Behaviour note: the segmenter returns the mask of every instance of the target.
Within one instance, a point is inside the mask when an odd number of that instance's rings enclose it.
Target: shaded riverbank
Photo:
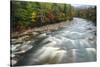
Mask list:
[[[15,32],[11,33],[11,38],[16,38],[26,35],[31,35],[35,36],[39,34],[44,33],[51,32],[59,29],[65,27],[66,23],[68,26],[70,24],[69,21],[63,21],[63,22],[52,24],[47,25],[39,27],[35,27],[31,29],[26,30],[21,32]]]

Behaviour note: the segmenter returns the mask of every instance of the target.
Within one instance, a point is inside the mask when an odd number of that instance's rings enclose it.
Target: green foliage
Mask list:
[[[84,9],[80,9],[76,10],[76,14],[78,14],[76,16],[84,18],[92,21],[96,23],[96,6],[92,7]]]
[[[75,10],[75,8],[69,4],[63,4],[53,3],[37,2],[21,1],[11,1],[11,31],[21,31],[25,29],[32,28],[36,26],[42,26],[46,24],[50,24],[59,22],[68,20],[72,20],[74,16],[83,17],[83,18],[87,18],[94,21],[96,20],[96,8],[92,8],[81,10]]]
[[[69,4],[64,4],[50,3],[34,2],[18,1],[11,1],[11,27],[13,28],[10,28],[17,31],[18,30],[26,29],[30,27],[39,26],[47,24],[55,23],[57,22],[64,21],[72,19],[73,15],[72,14],[72,10],[70,9],[74,8]]]

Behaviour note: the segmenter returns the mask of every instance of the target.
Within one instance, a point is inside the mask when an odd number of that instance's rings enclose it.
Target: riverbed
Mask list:
[[[12,62],[15,66],[32,65],[50,64],[56,64],[67,63],[84,62],[92,62],[96,61],[96,26],[93,24],[94,23],[85,19],[79,18],[74,18],[73,20],[69,22],[71,24],[65,24],[65,26],[64,27],[59,29],[55,31],[50,32],[46,32],[38,35],[35,39],[32,40],[27,43],[25,41],[25,44],[21,46],[19,45],[13,45],[12,53],[13,57],[19,56],[21,58],[17,61],[14,61],[17,59],[11,59],[13,60]]]

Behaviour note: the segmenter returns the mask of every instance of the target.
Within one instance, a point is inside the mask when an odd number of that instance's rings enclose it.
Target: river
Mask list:
[[[39,35],[34,43],[32,43],[32,49],[28,51],[24,54],[22,59],[18,61],[19,62],[15,65],[32,65],[49,64],[53,64],[68,63],[83,62],[87,62],[96,61],[96,26],[93,24],[94,23],[85,19],[79,18],[74,18],[71,22],[70,20],[70,25],[66,25],[62,28],[58,30],[53,32],[45,33]]]

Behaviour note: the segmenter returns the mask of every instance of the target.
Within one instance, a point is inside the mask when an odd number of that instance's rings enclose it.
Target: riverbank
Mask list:
[[[70,24],[68,22],[70,21],[63,21],[63,22],[52,24],[47,25],[39,27],[37,27],[23,31],[24,32],[15,32],[11,33],[11,38],[17,38],[21,37],[25,35],[34,36],[38,35],[42,33],[45,33],[57,30],[64,27],[65,25]]]

